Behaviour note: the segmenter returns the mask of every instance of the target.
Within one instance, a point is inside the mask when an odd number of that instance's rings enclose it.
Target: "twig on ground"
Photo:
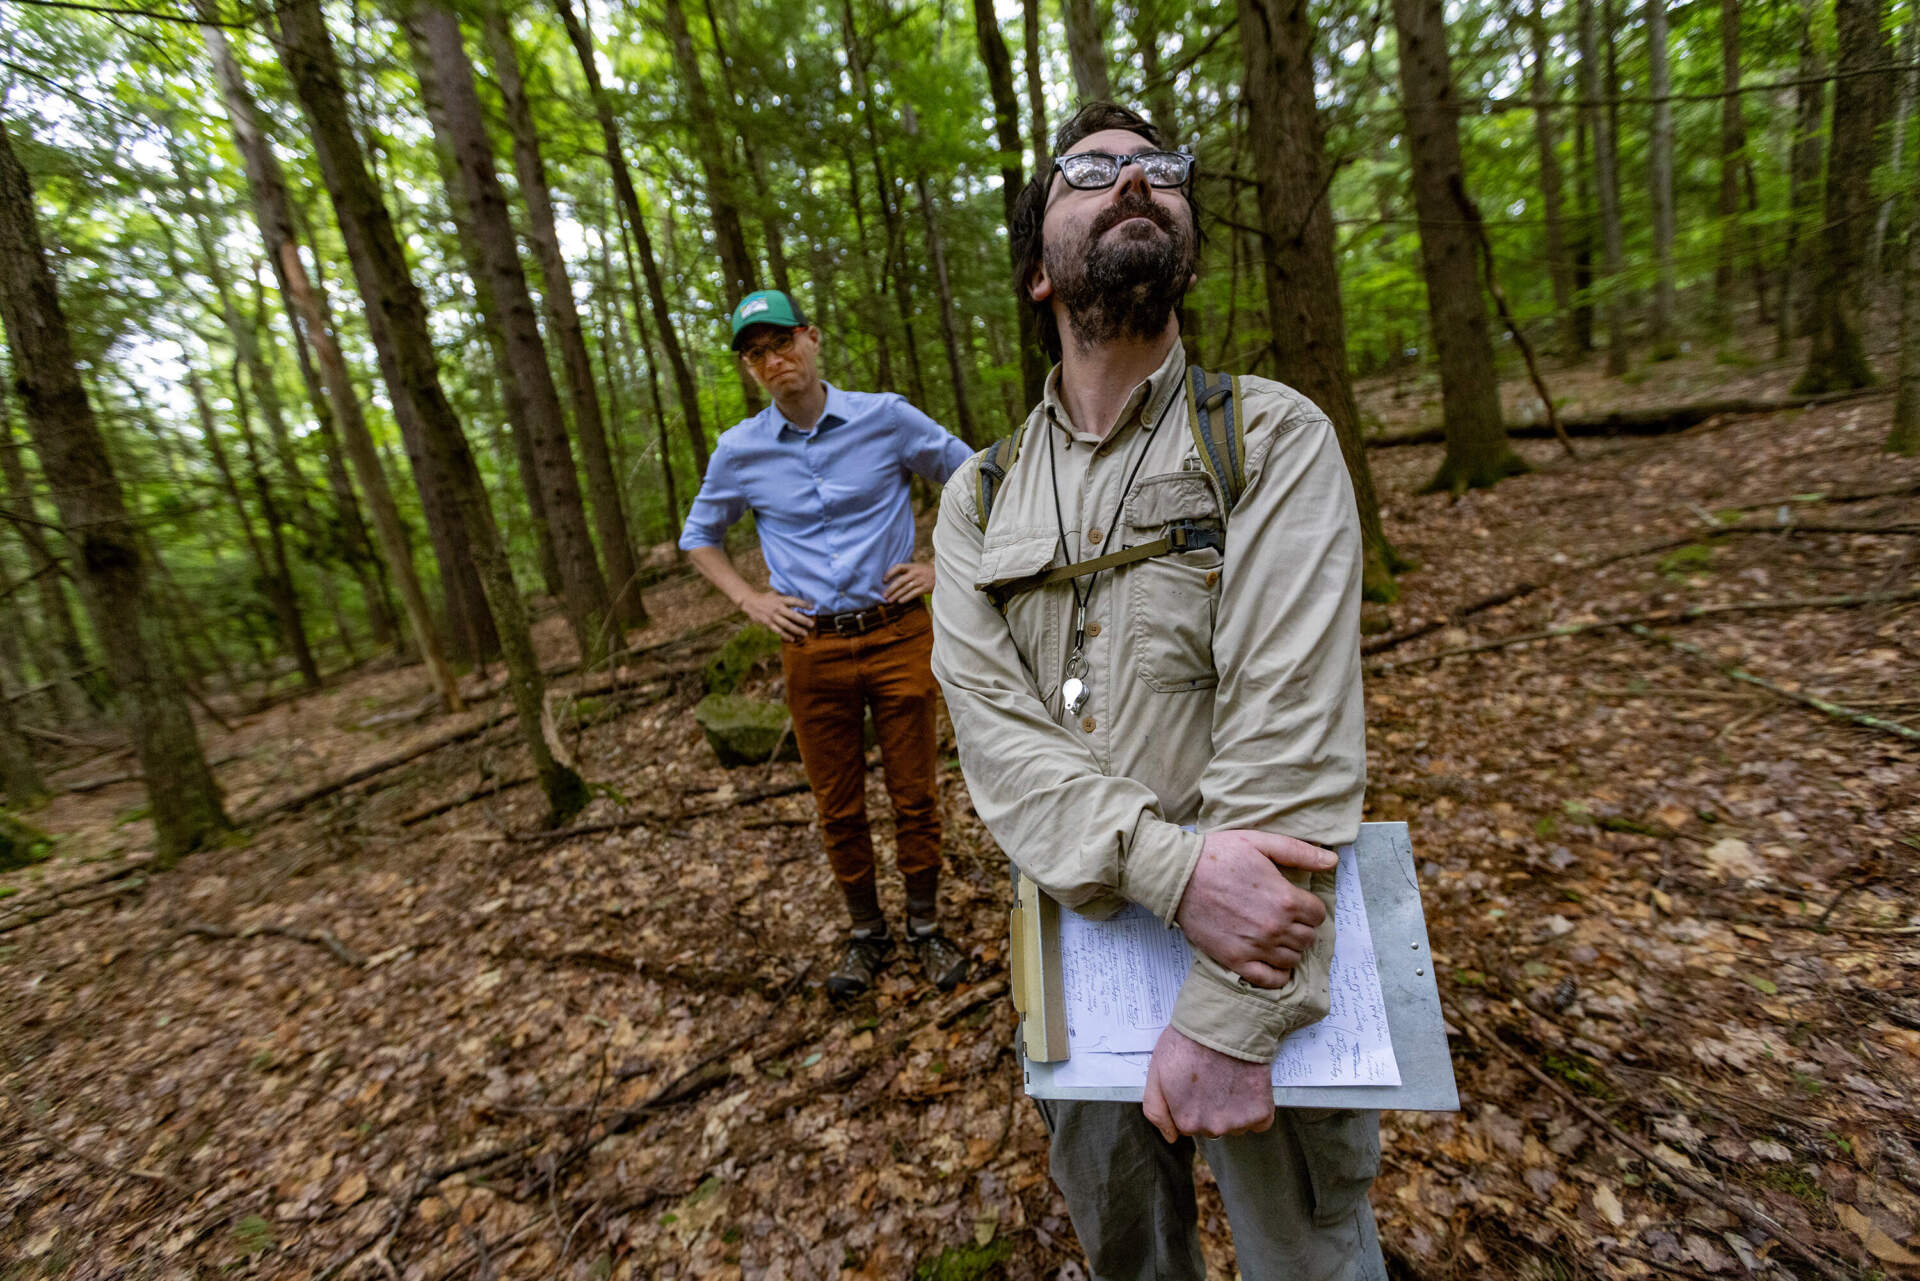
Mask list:
[[[568,840],[587,835],[624,831],[638,827],[679,822],[774,798],[797,794],[809,790],[810,785],[803,780],[739,793],[729,800],[701,807],[673,812],[634,813],[615,820],[576,825],[544,832],[508,832],[505,839],[522,844],[544,844]]]
[[[399,821],[400,827],[411,827],[477,801],[539,781],[537,775],[524,775],[480,785],[447,800],[414,811],[402,817]]]
[[[1734,1214],[1760,1230],[1773,1235],[1808,1261],[1827,1281],[1847,1281],[1846,1275],[1831,1265],[1790,1230],[1746,1200],[1696,1181],[1682,1169],[1671,1165],[1605,1115],[1582,1100],[1457,1006],[1449,1010],[1449,1015],[1470,1030],[1480,1040],[1500,1052],[1561,1099],[1650,1164],[1678,1188]]]
[[[365,959],[344,944],[332,931],[324,929],[316,933],[273,924],[251,926],[241,930],[208,922],[190,922],[180,928],[179,933],[210,938],[248,940],[262,935],[281,937],[326,949],[343,963],[355,968],[365,968]]]
[[[26,1127],[30,1128],[41,1140],[84,1163],[96,1166],[116,1176],[140,1179],[156,1183],[176,1191],[183,1191],[182,1187],[173,1177],[163,1173],[135,1167],[122,1166],[96,1154],[84,1150],[59,1137],[40,1121],[31,1108],[15,1090],[10,1082],[0,1082],[0,1091]]]
[[[1920,730],[1878,716],[1784,687],[1736,667],[1727,667],[1716,662],[1699,647],[1673,639],[1636,623],[1628,627],[1635,635],[1665,645],[1709,664],[1728,678],[1759,687],[1779,697],[1811,707],[1833,717],[1898,736],[1913,742],[1920,742]],[[1897,594],[1909,599],[1920,597],[1920,593]]]
[[[111,899],[141,889],[146,883],[145,877],[129,874],[124,877],[116,876],[99,892],[78,899],[62,900],[57,896],[55,902],[42,911],[17,912],[0,925],[0,936],[64,912]],[[145,866],[141,865],[132,871],[145,871]]]
[[[1789,610],[1846,608],[1920,601],[1920,589],[1900,592],[1872,593],[1849,596],[1780,599],[1693,606],[1597,620],[1504,637],[1485,642],[1442,650],[1426,655],[1371,665],[1366,670],[1371,676],[1406,667],[1421,665],[1459,656],[1492,651],[1532,642],[1615,628],[1640,630],[1639,625],[1649,623],[1671,624],[1726,614]]]

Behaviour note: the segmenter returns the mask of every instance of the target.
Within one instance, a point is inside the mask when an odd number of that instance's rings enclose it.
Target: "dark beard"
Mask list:
[[[1044,252],[1045,269],[1068,313],[1069,329],[1082,349],[1121,339],[1151,339],[1163,332],[1171,314],[1184,295],[1193,270],[1194,250],[1191,232],[1150,197],[1142,194],[1109,207],[1090,223],[1083,251],[1048,245]],[[1109,229],[1136,215],[1151,221],[1164,235],[1143,240],[1126,237],[1111,245],[1100,240]]]

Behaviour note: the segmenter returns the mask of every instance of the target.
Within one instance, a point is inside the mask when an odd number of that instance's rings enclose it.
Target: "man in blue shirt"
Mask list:
[[[744,297],[732,316],[733,347],[774,404],[721,434],[679,543],[695,567],[753,621],[780,633],[787,695],[796,740],[818,807],[828,859],[847,902],[852,923],[843,960],[826,982],[831,995],[848,998],[868,989],[894,946],[876,894],[874,855],[865,806],[864,709],[871,709],[896,822],[897,864],[906,884],[909,941],[927,978],[945,991],[966,978],[968,959],[939,929],[936,914],[941,835],[937,787],[931,621],[923,599],[934,583],[933,566],[913,560],[915,526],[908,496],[911,475],[941,484],[973,451],[899,395],[848,392],[824,383],[817,372],[821,337],[787,294],[768,289]],[[753,510],[772,586],[758,591],[735,570],[724,548],[725,529]]]

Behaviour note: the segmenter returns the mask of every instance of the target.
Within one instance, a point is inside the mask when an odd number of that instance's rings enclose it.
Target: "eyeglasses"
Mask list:
[[[741,350],[740,355],[749,365],[758,366],[773,355],[784,355],[792,349],[798,329],[789,329],[780,331]]]
[[[1107,188],[1116,182],[1127,165],[1139,163],[1150,186],[1157,188],[1179,188],[1187,184],[1196,158],[1190,153],[1150,150],[1124,155],[1092,151],[1073,153],[1056,159],[1053,166],[1072,188],[1086,190]]]

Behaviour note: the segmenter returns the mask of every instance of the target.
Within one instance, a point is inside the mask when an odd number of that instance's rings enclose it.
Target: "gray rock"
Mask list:
[[[710,694],[695,705],[694,716],[723,766],[732,767],[767,763],[771,759],[798,761],[799,753],[789,725],[790,719],[786,707],[779,703],[732,694]]]

